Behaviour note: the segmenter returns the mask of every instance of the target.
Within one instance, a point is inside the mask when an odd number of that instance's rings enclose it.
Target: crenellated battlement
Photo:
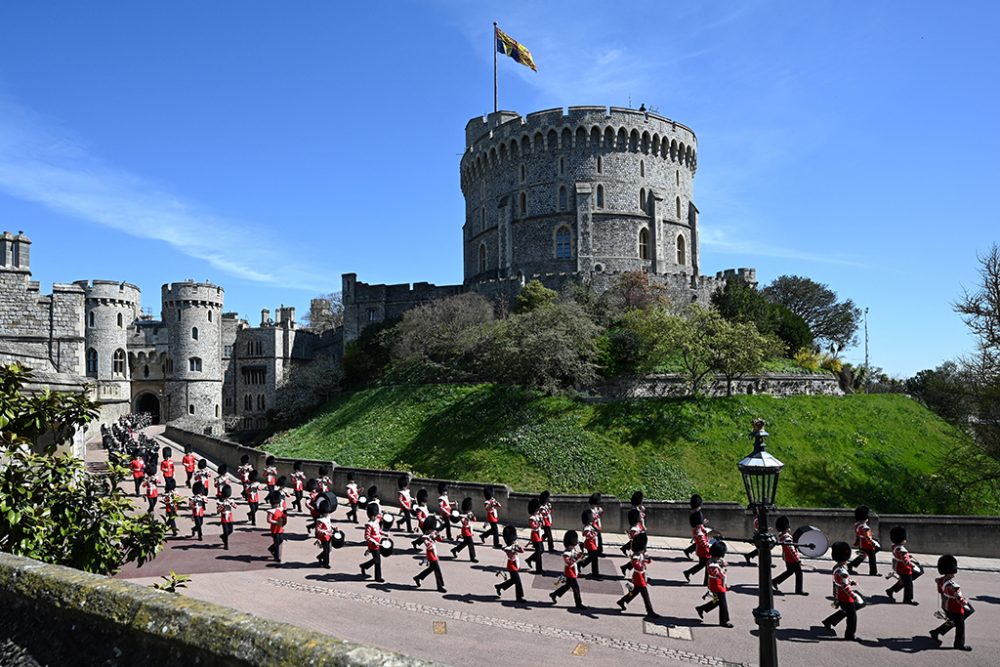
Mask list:
[[[107,280],[82,280],[74,281],[74,285],[82,288],[88,301],[136,307],[141,303],[141,291],[139,287],[131,283]]]
[[[164,308],[177,306],[222,308],[224,300],[224,291],[222,287],[209,282],[200,283],[191,280],[182,282],[164,284],[161,289],[162,304]]]

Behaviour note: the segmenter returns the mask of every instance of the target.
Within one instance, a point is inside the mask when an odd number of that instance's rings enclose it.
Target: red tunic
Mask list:
[[[724,560],[720,559],[714,559],[707,564],[708,578],[708,587],[711,592],[716,593],[727,593],[727,568]]]
[[[643,587],[647,586],[647,581],[646,570],[651,561],[644,552],[632,555],[631,562],[633,567],[632,582],[635,587]]]
[[[484,503],[487,513],[486,519],[488,523],[498,523],[498,510],[502,505],[495,499],[484,500]]]
[[[574,579],[578,578],[577,564],[577,560],[579,552],[577,546],[563,553],[564,563],[564,576],[568,579]]]
[[[782,546],[782,555],[784,563],[790,565],[798,563],[802,560],[797,549],[792,545],[794,541],[792,534],[785,530],[778,537],[778,541]]]
[[[228,499],[224,499],[218,503],[217,510],[220,516],[220,520],[222,524],[232,524],[234,521],[234,516],[235,502]]]
[[[549,502],[541,506],[539,513],[542,519],[543,526],[551,528],[552,526],[552,506]]]
[[[141,458],[137,458],[130,461],[130,466],[132,473],[133,479],[140,479],[144,476],[145,466],[144,462]]]
[[[270,534],[283,534],[285,531],[284,522],[285,524],[285,517],[284,510],[279,507],[274,507],[267,511],[267,520],[270,526]]]
[[[365,523],[365,538],[368,551],[374,552],[379,550],[382,534],[381,523],[377,520],[373,520]]]
[[[870,528],[866,520],[855,524],[855,529],[858,547],[864,551],[872,551],[876,545]]]
[[[353,483],[349,483],[346,487],[347,498],[348,498],[350,504],[357,504],[359,499],[359,494],[357,485]]]
[[[247,490],[247,499],[248,503],[259,503],[259,490],[260,486],[259,483],[251,483]]]
[[[333,529],[332,524],[329,518],[325,517],[317,520],[315,527],[315,537],[321,542],[330,542],[332,539]]]
[[[175,465],[172,459],[165,459],[160,463],[160,468],[165,478],[174,478]]]
[[[436,549],[436,542],[443,541],[438,534],[436,532],[423,536],[426,552],[426,557],[428,561],[435,562],[439,560]]]
[[[543,541],[542,518],[537,514],[536,514],[529,517],[529,526],[531,530],[530,539],[532,543],[539,543]]]
[[[472,537],[473,533],[472,527],[472,523],[476,521],[476,518],[472,512],[468,512],[461,517],[461,535],[464,537]]]
[[[847,568],[846,563],[838,563],[832,572],[833,578],[835,600],[839,602],[856,602],[856,596],[853,587],[853,583]]]
[[[593,506],[591,508],[594,517],[592,525],[599,532],[602,530],[601,517],[604,511],[602,507],[598,506]]]
[[[299,491],[303,491],[306,478],[306,474],[300,471],[296,471],[292,473],[293,485],[293,490],[298,492]]]
[[[418,505],[415,511],[416,515],[417,522],[419,527],[422,528],[425,521],[429,515],[429,509],[424,505]]]
[[[913,563],[912,558],[905,546],[901,544],[893,545],[892,555],[894,571],[899,574],[913,575]]]
[[[711,557],[709,543],[706,530],[703,525],[698,525],[693,528],[693,540],[696,546],[696,553],[700,559],[707,559]]]
[[[412,507],[412,499],[410,493],[408,489],[403,489],[398,492],[398,503],[401,508],[405,511],[410,511]]]
[[[942,609],[946,612],[956,614],[964,615],[967,602],[961,592],[961,588],[954,580],[954,575],[946,575],[936,579],[937,587],[941,597]]]
[[[182,459],[182,463],[187,473],[193,473],[196,467],[196,459],[193,454],[187,453]]]
[[[144,484],[146,490],[145,494],[147,498],[157,498],[159,494],[157,483],[158,481],[154,476],[146,477]]]
[[[582,530],[584,541],[584,548],[589,552],[594,552],[598,550],[599,546],[598,547],[597,529],[592,525],[588,526],[585,526]]]
[[[520,566],[518,554],[525,552],[522,546],[516,544],[506,545],[502,547],[507,557],[507,564],[506,569],[511,572],[518,572]]]
[[[191,497],[189,503],[192,510],[192,516],[197,517],[203,517],[205,513],[206,499],[205,497],[196,495]]]
[[[439,514],[443,516],[447,521],[450,517],[451,511],[451,506],[450,501],[447,494],[443,494],[443,495],[439,497]]]
[[[265,473],[266,478],[266,482],[268,486],[274,486],[277,481],[277,469],[273,466],[266,468]]]

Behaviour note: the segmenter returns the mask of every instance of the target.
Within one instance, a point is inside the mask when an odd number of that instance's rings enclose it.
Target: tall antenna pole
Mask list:
[[[497,22],[493,22],[494,32],[492,39],[493,65],[494,112],[498,112],[498,95],[497,72],[497,38],[496,34],[497,28]]]
[[[870,308],[866,307],[864,313],[865,357],[865,382],[866,394],[870,392],[871,381],[870,376],[869,351],[868,315],[869,309]]]

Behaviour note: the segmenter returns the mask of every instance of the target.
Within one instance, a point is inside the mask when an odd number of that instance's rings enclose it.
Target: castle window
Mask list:
[[[486,228],[486,211],[484,206],[481,210],[481,218],[480,231],[481,231]]]
[[[559,174],[563,176],[565,169],[565,159],[561,157],[559,161]]]
[[[224,348],[224,357],[232,357],[234,348],[234,346],[230,345],[225,345]]]
[[[597,158],[597,162],[596,169],[598,174],[602,174],[602,159],[599,155]]]
[[[224,406],[229,409],[232,405],[232,401],[231,397],[227,396],[225,397],[224,398]]]
[[[683,235],[678,235],[676,244],[677,260],[678,265],[686,265],[685,239]]]
[[[166,373],[170,374],[174,372],[173,360],[169,358],[166,361]]]
[[[676,170],[675,173],[675,177],[676,185],[680,186],[679,185],[679,170]]]
[[[218,418],[220,417],[220,407],[217,403],[215,406],[215,417]]]
[[[20,245],[16,240],[12,245],[12,264],[15,268],[20,266],[20,255],[19,257],[20,249]]]
[[[180,321],[181,319],[181,309],[177,309],[176,312],[177,317],[177,321]]]
[[[247,355],[252,355],[253,353],[253,345],[252,341],[248,341],[247,346]]]
[[[124,350],[119,349],[114,352],[113,357],[112,371],[113,375],[124,377],[125,373],[126,355]]]
[[[197,357],[190,357],[189,360],[189,370],[192,372],[202,372],[202,360]]]
[[[123,326],[123,316],[120,312],[117,315],[117,326],[120,328],[124,327]]]
[[[571,233],[569,227],[565,226],[561,226],[556,232],[555,237],[555,255],[557,259],[568,259],[572,257],[571,240]]]
[[[596,205],[598,209],[603,209],[605,204],[604,195],[604,190],[603,185],[598,184],[596,190]]]
[[[641,177],[645,177],[645,175],[644,160],[640,160],[640,175]]]
[[[193,340],[197,340],[199,339],[199,335],[198,328],[196,327],[192,327],[191,334]]]
[[[194,404],[189,404],[189,415],[194,415],[195,413],[195,408]]]
[[[560,186],[558,194],[558,207],[560,211],[565,211],[567,208],[567,191],[565,186]]]
[[[679,222],[681,219],[681,203],[679,195],[675,200],[676,212],[676,218]]]
[[[487,271],[487,252],[485,244],[480,244],[479,248],[478,257],[478,269],[480,273]]]
[[[244,399],[244,411],[251,411],[253,408],[252,394],[245,394]]]
[[[98,354],[96,350],[92,348],[89,348],[86,353],[86,373],[91,376],[96,376],[98,372]]]
[[[93,327],[95,326],[95,316],[93,311],[91,311],[88,316],[88,322],[89,322],[88,326]]]
[[[257,407],[260,412],[261,411],[265,410],[265,398],[263,394],[259,395],[258,394]]]
[[[523,164],[520,167],[520,180],[522,183],[525,182],[526,178],[526,168]]]
[[[144,378],[148,378],[150,374],[149,364],[145,364],[143,368],[143,374]]]
[[[649,234],[648,229],[644,228],[639,231],[639,259],[646,260],[650,259],[649,240]]]
[[[519,198],[519,211],[522,217],[527,215],[527,204],[526,193],[521,192]]]
[[[213,314],[211,309],[209,309],[207,313],[207,318],[209,322],[212,322],[213,320]]]
[[[640,209],[644,211],[646,210],[646,192],[644,188],[640,189],[639,205]]]
[[[370,307],[367,311],[367,317],[369,322],[377,321],[377,314],[376,309]]]

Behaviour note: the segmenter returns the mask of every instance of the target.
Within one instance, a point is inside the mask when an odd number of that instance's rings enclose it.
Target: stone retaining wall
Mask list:
[[[196,665],[240,666],[244,665],[353,666],[384,665],[410,667],[433,664],[386,651],[355,644],[286,624],[270,621],[216,605],[126,582],[0,552],[0,665],[137,665],[148,661],[161,667],[188,667]]]
[[[732,394],[762,394],[776,396],[819,395],[840,396],[844,395],[836,377],[831,374],[765,373],[734,380],[732,384]],[[615,379],[598,387],[598,392],[606,398],[624,399],[684,396],[689,394],[686,380],[679,374],[652,374],[644,376]],[[705,391],[711,397],[727,396],[727,383],[723,377],[718,376]]]
[[[995,537],[1000,526],[1000,517],[921,515],[873,515],[870,525],[886,549],[890,548],[889,531],[896,524],[906,525],[910,543],[917,551],[994,558],[1000,557],[1000,542]],[[253,465],[262,471],[267,453],[214,437],[196,434],[169,425],[164,436],[177,443],[192,446],[196,452],[216,464],[225,462],[234,473],[242,454],[249,454]],[[352,472],[360,487],[378,486],[384,505],[396,507],[397,480],[402,473],[396,471],[342,467],[333,462],[303,460],[303,470],[309,477],[316,477],[319,465],[330,466],[335,491],[341,496],[346,486],[346,475]],[[789,517],[792,526],[812,525],[821,529],[831,541],[844,540],[853,543],[853,509],[781,508],[780,513]],[[655,536],[683,537],[691,535],[688,501],[684,500],[646,501],[648,533]],[[704,511],[713,529],[728,537],[749,537],[752,533],[752,516],[738,502],[705,503]],[[527,505],[533,494],[515,492],[505,485],[494,484],[495,497],[503,506],[500,512],[501,522],[523,527],[527,525]],[[580,528],[580,515],[588,506],[588,497],[581,495],[553,495],[552,500],[557,528]],[[628,530],[627,516],[629,501],[606,495],[601,502],[606,511],[602,522],[605,532],[624,533]],[[482,503],[484,482],[448,481],[450,499],[459,501],[466,496],[473,497],[478,519],[483,519]],[[437,479],[415,478],[410,485],[413,495],[420,488],[427,488],[433,509],[437,496]],[[290,477],[294,459],[275,458],[279,473]]]

